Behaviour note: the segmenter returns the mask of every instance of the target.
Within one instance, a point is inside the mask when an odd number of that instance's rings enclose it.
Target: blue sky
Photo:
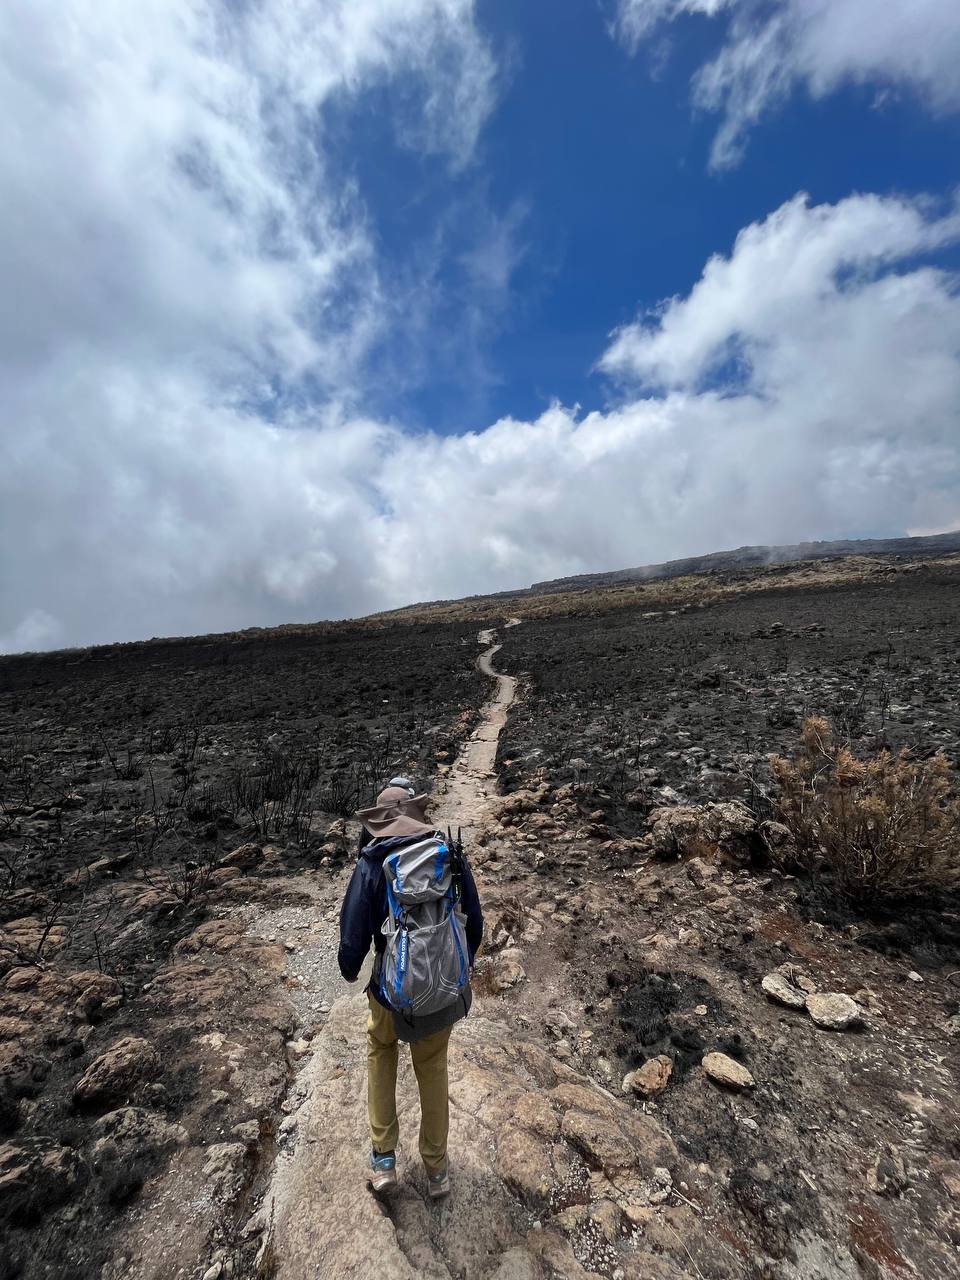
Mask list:
[[[0,271],[0,545],[17,550],[0,561],[0,653],[361,614],[413,601],[503,590],[551,577],[646,563],[749,543],[932,532],[960,526],[960,23],[953,0],[397,0],[65,0],[55,8],[11,0],[0,8]]]
[[[612,6],[571,0],[548,4],[485,0],[477,8],[478,24],[502,55],[504,84],[471,163],[462,173],[451,173],[445,156],[427,155],[400,146],[390,122],[391,94],[347,107],[337,159],[361,185],[386,259],[402,272],[413,248],[429,257],[442,225],[444,250],[437,262],[444,301],[438,307],[438,353],[416,385],[398,396],[396,382],[384,388],[378,407],[414,424],[446,433],[480,429],[501,416],[535,417],[555,399],[589,409],[607,405],[618,391],[594,368],[610,331],[666,298],[690,290],[711,253],[728,253],[739,229],[804,190],[817,203],[837,201],[854,192],[950,194],[960,179],[960,116],[931,117],[910,89],[895,91],[878,104],[878,83],[844,87],[818,102],[801,89],[753,130],[743,161],[733,170],[715,174],[707,168],[716,117],[690,109],[689,80],[717,47],[717,23],[699,15],[685,17],[659,47],[632,55],[608,33]],[[445,330],[467,285],[461,256],[481,247],[491,224],[507,227],[514,260],[507,305],[493,311],[468,354],[465,341],[444,354]],[[942,260],[959,261],[955,247]]]

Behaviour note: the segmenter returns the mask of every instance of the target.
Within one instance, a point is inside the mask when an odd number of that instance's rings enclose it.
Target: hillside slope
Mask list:
[[[868,911],[842,899],[828,881],[779,871],[766,844],[773,797],[766,753],[792,750],[804,714],[827,714],[858,753],[905,745],[920,759],[939,749],[960,769],[960,561],[941,557],[901,565],[855,558],[730,579],[685,578],[672,606],[653,594],[677,585],[550,596],[551,611],[498,629],[498,701],[475,661],[492,636],[473,622],[408,623],[125,648],[110,655],[42,655],[0,661],[0,1204],[2,1280],[135,1280],[425,1276],[451,1280],[888,1280],[960,1276],[960,903],[953,897]],[[402,1184],[383,1204],[365,1192],[363,1001],[336,972],[337,911],[358,835],[349,813],[386,775],[411,770],[438,796],[438,817],[464,824],[488,922],[472,1012],[451,1049],[454,1189],[446,1205],[429,1204],[415,1157],[415,1092],[409,1069],[401,1072]]]
[[[548,594],[585,589],[590,590],[635,582],[651,582],[684,576],[739,571],[768,566],[849,557],[904,557],[911,559],[939,556],[960,552],[960,530],[942,534],[902,538],[819,541],[773,546],[750,546],[620,570],[577,575],[531,584],[530,594]]]

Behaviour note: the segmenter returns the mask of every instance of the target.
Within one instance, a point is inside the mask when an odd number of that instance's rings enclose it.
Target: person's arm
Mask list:
[[[358,862],[354,870],[342,904],[340,916],[340,942],[338,952],[338,964],[342,975],[347,982],[356,981],[372,941],[370,918],[369,887],[362,862]]]
[[[465,930],[469,953],[469,960],[472,965],[483,936],[483,916],[475,883],[465,856],[464,855],[461,876],[461,907],[466,917]]]

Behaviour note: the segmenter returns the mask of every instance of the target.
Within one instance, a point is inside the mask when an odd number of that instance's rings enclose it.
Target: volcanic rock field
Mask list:
[[[646,1280],[892,1280],[960,1276],[960,902],[948,893],[866,906],[843,897],[827,878],[795,872],[777,856],[778,795],[768,756],[794,752],[804,718],[823,715],[857,756],[906,747],[919,762],[940,751],[960,770],[960,558],[812,571],[802,582],[748,573],[692,580],[678,595],[636,588],[613,601],[584,592],[549,606],[497,599],[360,621],[0,658],[0,1280],[347,1276]],[[406,1154],[397,1198],[384,1204],[365,1191],[363,997],[336,974],[336,914],[358,841],[352,811],[399,769],[435,792],[444,821],[463,815],[488,927],[474,976],[475,1010],[453,1036],[451,1062],[453,1194],[445,1206],[428,1205],[416,1160],[412,1077],[400,1075]],[[491,681],[475,660],[496,639],[495,669],[517,679],[489,778],[469,742],[489,742]]]

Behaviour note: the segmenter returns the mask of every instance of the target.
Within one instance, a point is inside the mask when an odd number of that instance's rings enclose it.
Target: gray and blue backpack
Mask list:
[[[464,913],[460,910],[462,851],[461,839],[437,832],[401,845],[383,859],[389,913],[381,928],[386,940],[378,977],[378,992],[393,1011],[395,1028],[400,1039],[417,1040],[449,1025],[467,1014],[470,1006],[469,965]]]

